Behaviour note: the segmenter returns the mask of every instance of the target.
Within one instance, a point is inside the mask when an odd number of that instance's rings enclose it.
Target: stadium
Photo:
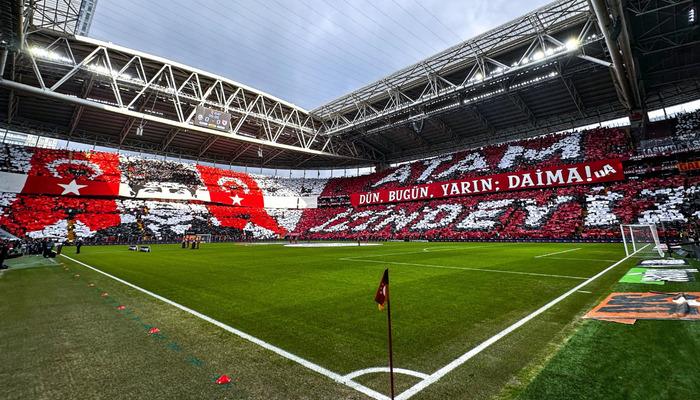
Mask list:
[[[444,18],[449,2],[391,1],[235,2],[243,21],[227,24],[217,1],[143,2],[192,20],[186,26],[159,16],[109,0],[5,0],[0,7],[0,399],[547,399],[693,399],[700,395],[700,190],[700,3],[696,0],[560,0],[534,6],[510,20],[492,20],[478,8],[455,19],[498,21],[466,37]],[[269,58],[284,50],[270,37],[314,45],[306,64]],[[255,66],[229,73],[185,57],[202,50]],[[427,49],[395,60],[389,49],[423,45]],[[107,34],[110,22],[131,35],[128,46]],[[238,45],[204,36],[207,31],[244,37]],[[160,42],[138,32],[158,26],[166,32]],[[378,34],[363,42],[354,39],[376,24]],[[309,76],[307,65],[328,69],[322,78]],[[254,24],[271,35],[250,38]],[[524,5],[494,2],[517,10]]]

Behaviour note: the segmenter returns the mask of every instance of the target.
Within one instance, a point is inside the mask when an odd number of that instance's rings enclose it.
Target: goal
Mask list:
[[[664,247],[660,242],[656,225],[652,224],[623,224],[619,227],[621,228],[622,238],[625,250],[627,256],[635,255],[640,257],[651,256],[655,256],[664,257]]]
[[[191,241],[195,241],[195,240],[199,241],[203,243],[211,243],[212,238],[212,234],[187,234],[184,236],[184,240]]]
[[[197,234],[196,236],[199,241],[203,243],[211,243],[212,239],[212,235],[210,234]]]

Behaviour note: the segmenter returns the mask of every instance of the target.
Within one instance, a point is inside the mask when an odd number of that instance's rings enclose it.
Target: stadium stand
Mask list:
[[[409,163],[372,174],[353,178],[336,178],[329,181],[319,199],[320,204],[331,205],[343,204],[343,199],[348,199],[350,193],[361,192],[381,188],[383,189],[478,176],[487,172],[494,173],[546,167],[560,164],[607,158],[629,158],[631,154],[630,140],[623,129],[596,129],[589,131],[547,135],[529,139],[464,151]]]
[[[0,193],[0,226],[17,236],[84,238],[92,242],[177,241],[187,233],[210,233],[217,240],[275,239],[292,233],[304,239],[347,239],[370,238],[376,240],[406,239],[451,240],[618,240],[620,223],[664,223],[666,235],[678,236],[692,229],[699,215],[694,205],[700,195],[700,176],[677,173],[678,156],[651,156],[634,152],[631,140],[624,129],[599,128],[593,130],[555,134],[463,151],[408,163],[369,175],[329,180],[269,177],[180,162],[117,155],[113,153],[38,149],[4,144],[0,152],[0,169],[9,177],[26,177],[27,184]],[[626,179],[621,182],[474,195],[470,196],[354,208],[349,205],[349,194],[358,192],[407,186],[509,171],[519,171],[601,159],[626,159]],[[72,178],[88,188],[91,182],[104,182],[103,192],[67,193],[50,189],[54,185],[64,187]],[[698,123],[697,112],[678,118],[675,136],[695,134]],[[32,177],[51,179],[46,186],[30,186]],[[314,203],[314,207],[302,208],[300,199]]]

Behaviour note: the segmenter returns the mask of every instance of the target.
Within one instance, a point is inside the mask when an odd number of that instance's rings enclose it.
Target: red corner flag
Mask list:
[[[388,290],[389,280],[388,269],[385,270],[378,288],[375,297],[375,301],[378,305],[379,310],[383,310],[388,299]]]
[[[379,310],[383,310],[386,304],[387,311],[388,343],[390,386],[391,400],[394,400],[394,385],[393,362],[392,337],[391,320],[391,310],[389,294],[389,272],[386,268],[381,280],[375,296],[375,301],[378,305]]]

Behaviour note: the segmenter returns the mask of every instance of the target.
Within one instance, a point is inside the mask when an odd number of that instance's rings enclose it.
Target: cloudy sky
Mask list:
[[[312,109],[447,48],[544,5],[551,0],[237,0],[99,0],[97,10],[89,36],[160,56],[218,74],[256,88],[308,109]]]

